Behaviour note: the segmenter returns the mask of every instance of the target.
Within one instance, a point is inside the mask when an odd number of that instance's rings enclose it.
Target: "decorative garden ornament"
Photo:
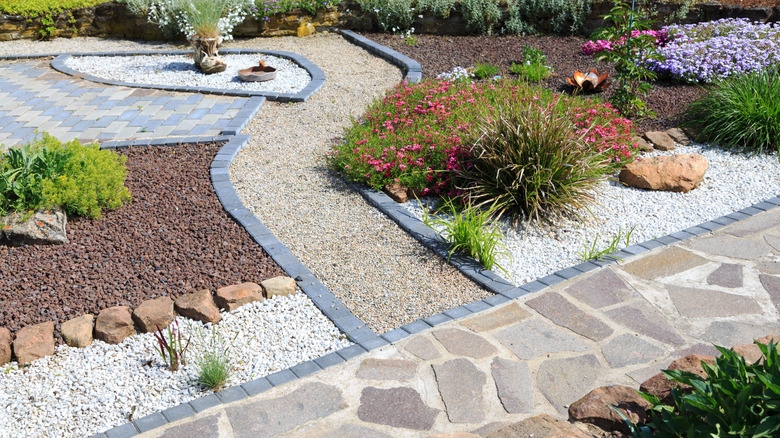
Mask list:
[[[587,74],[577,71],[575,71],[573,78],[567,78],[568,83],[575,87],[579,91],[592,91],[604,89],[612,83],[608,78],[609,74],[598,75],[597,71],[595,69],[591,69]]]
[[[193,49],[193,58],[197,67],[206,74],[210,74],[224,71],[226,68],[226,64],[219,55],[218,51],[222,41],[220,37],[207,37],[191,36],[189,40]]]

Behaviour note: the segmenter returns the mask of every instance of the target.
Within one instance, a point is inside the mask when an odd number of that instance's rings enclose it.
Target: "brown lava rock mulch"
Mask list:
[[[118,305],[137,306],[144,300],[166,294],[174,299],[184,294],[205,288],[213,291],[220,287],[249,281],[256,282],[284,273],[240,225],[231,220],[220,204],[210,182],[209,167],[221,144],[206,145],[181,145],[173,147],[138,147],[120,150],[127,158],[128,177],[126,182],[134,201],[114,211],[105,211],[101,220],[71,218],[66,226],[70,244],[55,246],[0,247],[0,325],[15,331],[27,325],[53,320],[57,326],[68,319],[86,313],[95,314],[105,308]]]
[[[424,79],[432,79],[442,72],[450,72],[455,66],[470,67],[479,62],[495,65],[501,69],[501,77],[510,78],[515,76],[508,72],[511,64],[522,60],[524,44],[543,51],[554,70],[553,76],[540,83],[543,87],[559,92],[571,90],[565,78],[572,75],[575,70],[586,72],[595,67],[600,73],[607,72],[612,77],[615,72],[610,64],[595,62],[591,56],[583,54],[581,48],[588,39],[574,36],[454,36],[416,35],[417,43],[411,46],[407,45],[401,37],[391,34],[361,33],[366,37],[410,57],[421,64]],[[689,103],[703,94],[699,86],[666,81],[657,81],[653,90],[645,101],[657,114],[659,118],[635,121],[639,131],[662,130],[679,126],[679,115]],[[603,100],[608,100],[613,92],[611,87],[598,94]]]

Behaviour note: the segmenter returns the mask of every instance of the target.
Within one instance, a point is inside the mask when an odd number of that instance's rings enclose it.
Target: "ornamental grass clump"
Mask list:
[[[517,224],[522,220],[550,222],[557,217],[580,217],[580,211],[592,200],[594,186],[606,177],[611,168],[604,154],[588,146],[586,139],[590,129],[578,130],[566,110],[568,105],[561,95],[545,101],[518,95],[482,115],[482,121],[470,138],[472,146],[469,161],[457,171],[458,187],[469,204],[476,206],[497,206],[497,217],[508,216]]]
[[[696,140],[715,143],[725,147],[730,147],[752,152],[776,151],[780,154],[780,75],[779,66],[716,81],[712,86],[707,88],[704,96],[690,105],[685,115],[688,124],[701,128]]]
[[[734,75],[761,70],[771,65],[780,63],[780,26],[772,23],[752,23],[747,19],[730,18],[715,21],[686,25],[674,25],[666,27],[670,40],[665,46],[658,49],[661,60],[649,60],[648,65],[659,73],[666,74],[685,82],[711,82]]]
[[[505,268],[497,262],[497,256],[501,255],[510,256],[501,242],[502,234],[498,227],[498,223],[490,219],[501,206],[493,205],[486,209],[470,206],[463,206],[453,199],[446,199],[442,208],[438,209],[444,214],[431,218],[425,205],[423,205],[423,222],[431,228],[440,229],[440,234],[451,246],[448,261],[454,252],[459,251],[475,259],[487,269],[491,270],[497,268],[509,276]]]

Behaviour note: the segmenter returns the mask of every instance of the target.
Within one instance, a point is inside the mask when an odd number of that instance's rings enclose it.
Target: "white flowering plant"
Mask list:
[[[124,0],[132,12],[138,15],[146,15],[149,21],[156,24],[169,36],[183,35],[188,38],[195,36],[205,38],[213,38],[220,37],[224,40],[231,40],[234,27],[243,22],[253,4],[252,0]]]

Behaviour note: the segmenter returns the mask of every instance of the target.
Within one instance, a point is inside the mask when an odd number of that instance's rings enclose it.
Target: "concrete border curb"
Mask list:
[[[420,64],[416,61],[396,51],[368,39],[350,30],[341,29],[339,32],[350,42],[362,48],[399,67],[402,71],[405,80],[413,83],[421,81],[422,70]]]

